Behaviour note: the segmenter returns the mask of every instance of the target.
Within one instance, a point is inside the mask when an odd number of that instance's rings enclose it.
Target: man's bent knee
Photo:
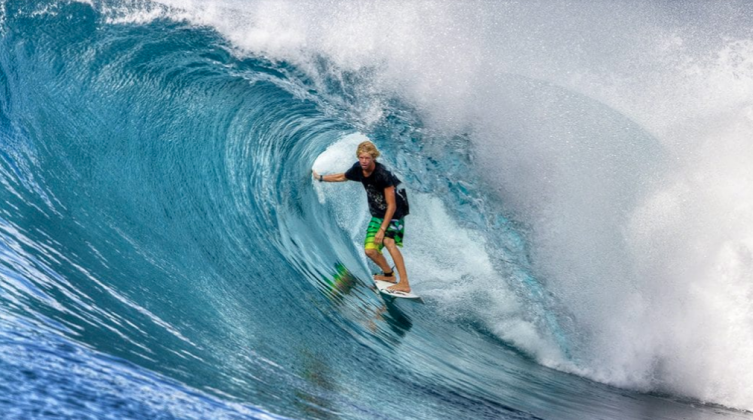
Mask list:
[[[364,251],[367,256],[372,259],[377,257],[381,254],[380,253],[377,249],[365,249]]]

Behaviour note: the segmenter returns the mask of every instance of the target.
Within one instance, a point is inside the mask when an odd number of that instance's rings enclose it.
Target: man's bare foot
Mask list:
[[[389,272],[391,273],[385,273],[391,275],[379,274],[374,274],[373,278],[376,280],[392,283],[397,283],[396,276],[395,278],[394,272]]]
[[[411,292],[411,288],[409,286],[407,282],[402,282],[401,280],[401,282],[396,284],[396,285],[388,287],[387,290],[392,291],[400,292],[409,293]]]

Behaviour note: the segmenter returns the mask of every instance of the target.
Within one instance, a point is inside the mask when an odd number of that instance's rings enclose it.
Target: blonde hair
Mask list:
[[[360,156],[363,153],[367,153],[371,155],[375,159],[379,157],[380,153],[376,147],[372,142],[368,141],[364,141],[358,145],[356,153],[356,157]]]

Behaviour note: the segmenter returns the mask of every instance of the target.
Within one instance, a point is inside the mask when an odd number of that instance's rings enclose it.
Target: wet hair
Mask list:
[[[379,157],[380,153],[376,147],[372,142],[368,141],[364,141],[358,145],[356,153],[356,157],[360,156],[363,153],[367,153],[371,155],[375,159]]]

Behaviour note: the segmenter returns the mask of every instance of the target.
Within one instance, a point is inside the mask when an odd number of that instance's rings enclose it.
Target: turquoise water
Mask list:
[[[504,70],[489,78],[503,91],[504,112],[487,119],[454,120],[437,112],[435,102],[458,97],[454,85],[416,100],[414,79],[399,81],[371,61],[359,66],[288,33],[301,13],[316,15],[327,7],[227,2],[203,9],[189,5],[142,2],[6,2],[2,3],[0,58],[0,359],[0,409],[6,418],[443,418],[566,419],[603,418],[678,419],[751,418],[747,377],[715,376],[696,367],[714,365],[672,340],[654,342],[657,336],[686,328],[679,323],[640,337],[644,316],[650,318],[654,289],[641,289],[645,271],[600,263],[637,245],[623,238],[628,213],[641,206],[674,155],[653,126],[552,80]],[[386,302],[371,288],[370,267],[359,249],[368,212],[360,185],[321,185],[309,179],[312,166],[328,174],[352,165],[354,146],[367,134],[412,191],[405,252],[414,289],[426,303]],[[610,297],[602,301],[580,261],[550,250],[563,244],[541,232],[587,232],[570,238],[569,247],[590,255],[588,265],[610,271],[636,293],[617,296],[645,309],[619,307],[606,317]],[[239,35],[232,25],[245,19],[277,28],[275,43],[252,31]],[[584,216],[555,221],[544,202],[570,217],[581,211],[560,195],[593,201]],[[564,131],[577,146],[570,155],[543,140]],[[609,184],[584,184],[575,192],[564,185],[585,173]],[[612,339],[607,330],[637,346],[617,352],[603,345]],[[705,357],[722,364],[726,355],[707,347]],[[446,108],[466,107],[469,115],[485,108],[459,101]],[[513,140],[487,149],[489,135]],[[574,289],[594,304],[590,310],[571,295]],[[743,332],[738,341],[743,357],[750,348]],[[725,336],[709,334],[706,339],[726,347]],[[698,387],[683,387],[685,369]],[[553,177],[544,187],[526,179]],[[603,293],[621,294],[606,280]],[[685,301],[686,296],[677,294],[665,302]],[[292,38],[296,48],[276,44]],[[533,190],[542,200],[526,201]],[[326,5],[342,13],[342,3]]]

